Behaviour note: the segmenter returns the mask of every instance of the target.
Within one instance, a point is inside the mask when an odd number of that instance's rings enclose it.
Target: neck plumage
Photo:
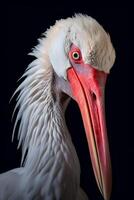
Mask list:
[[[15,127],[20,119],[19,133],[18,131],[19,146],[22,145],[22,163],[25,159],[24,167],[30,172],[45,174],[52,168],[56,170],[61,167],[70,168],[76,177],[79,185],[79,176],[80,172],[78,159],[73,145],[65,123],[64,117],[64,113],[60,104],[59,100],[56,99],[54,92],[52,88],[53,80],[53,71],[51,66],[45,60],[43,64],[38,58],[30,64],[30,65],[23,76],[25,79],[16,91],[16,92],[20,91],[18,98],[17,104],[15,110],[18,106],[19,110],[16,120]]]

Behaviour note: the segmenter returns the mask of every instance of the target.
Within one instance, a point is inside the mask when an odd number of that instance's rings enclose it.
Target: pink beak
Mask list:
[[[93,168],[96,180],[99,188],[105,200],[107,200],[110,198],[112,181],[111,170],[111,166],[107,135],[105,119],[104,95],[104,92],[107,75],[103,72],[97,70],[91,66],[87,64],[83,64],[78,67],[72,67],[68,69],[67,73],[70,84],[71,85],[72,93],[79,106],[82,116],[86,134],[87,139]]]

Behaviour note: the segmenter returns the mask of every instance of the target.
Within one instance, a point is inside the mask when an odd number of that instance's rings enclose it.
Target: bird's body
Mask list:
[[[21,136],[19,137],[23,140],[26,140],[23,149],[23,156],[26,152],[25,151],[28,144],[29,151],[24,167],[12,170],[0,176],[0,200],[6,199],[5,195],[6,195],[9,194],[11,200],[30,200],[34,199],[43,200],[61,199],[61,195],[63,200],[71,200],[78,199],[83,200],[87,199],[87,198],[80,188],[80,168],[78,158],[73,144],[69,133],[66,126],[64,116],[64,104],[65,102],[60,102],[60,98],[56,97],[53,90],[52,77],[53,72],[51,68],[43,69],[41,64],[36,64],[34,60],[33,67],[28,71],[29,75],[25,82],[30,86],[27,88],[25,88],[25,83],[21,90],[25,93],[24,97],[23,94],[21,100],[22,107],[25,106],[24,110],[19,115],[23,114]],[[3,180],[6,176],[7,181],[3,184]],[[29,132],[26,136],[26,130],[28,128]],[[27,105],[31,105],[31,108]],[[6,194],[5,191],[9,191]],[[35,78],[38,76],[38,79]]]
[[[76,15],[74,18],[60,21],[46,33],[46,38],[41,39],[39,44],[32,53],[37,59],[31,63],[23,76],[25,78],[15,93],[20,92],[17,100],[17,104],[15,109],[19,108],[16,120],[15,127],[20,119],[20,124],[18,133],[19,145],[20,147],[22,144],[22,159],[23,167],[15,169],[0,175],[0,200],[61,200],[84,200],[88,199],[84,192],[80,187],[80,167],[78,158],[65,122],[64,114],[69,100],[69,96],[73,98],[73,94],[70,88],[70,85],[67,80],[67,67],[69,67],[70,63],[67,58],[70,47],[73,43],[82,49],[83,57],[86,63],[90,63],[100,67],[100,71],[102,70],[108,72],[113,64],[114,58],[114,52],[108,37],[100,25],[98,25],[96,21],[89,17],[81,15]],[[83,40],[88,33],[91,36],[86,44]],[[103,47],[100,51],[98,47],[101,43],[99,39],[102,40]],[[101,192],[102,192],[101,184],[104,184],[102,179],[102,183],[98,182]],[[102,57],[107,55],[108,59],[107,61]],[[86,56],[89,49],[90,53],[90,56]],[[95,172],[99,177],[98,172],[96,167]],[[90,27],[91,27],[90,32],[86,27]],[[68,79],[70,80],[71,77],[68,74]],[[94,57],[99,54],[99,53],[103,55]],[[81,30],[85,27],[86,31]],[[98,177],[96,181],[100,181]],[[88,49],[88,45],[91,47]],[[107,41],[105,45],[105,40]]]

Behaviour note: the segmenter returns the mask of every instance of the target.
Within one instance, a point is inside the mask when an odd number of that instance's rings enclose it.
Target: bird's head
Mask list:
[[[111,167],[108,143],[105,119],[104,96],[104,90],[107,76],[111,68],[114,63],[115,57],[115,52],[113,47],[109,36],[98,22],[92,18],[88,16],[80,15],[76,15],[72,18],[68,18],[64,20],[57,21],[55,25],[53,26],[45,33],[46,37],[43,45],[42,43],[42,53],[47,55],[53,68],[55,73],[58,78],[58,85],[62,91],[70,96],[75,99],[79,106],[82,116],[86,134],[87,139],[94,172],[98,186],[105,200],[107,200],[110,198],[111,188]]]

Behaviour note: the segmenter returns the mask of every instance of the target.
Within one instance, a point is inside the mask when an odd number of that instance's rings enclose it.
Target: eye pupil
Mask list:
[[[78,56],[78,54],[76,53],[74,53],[74,57],[77,58]]]

